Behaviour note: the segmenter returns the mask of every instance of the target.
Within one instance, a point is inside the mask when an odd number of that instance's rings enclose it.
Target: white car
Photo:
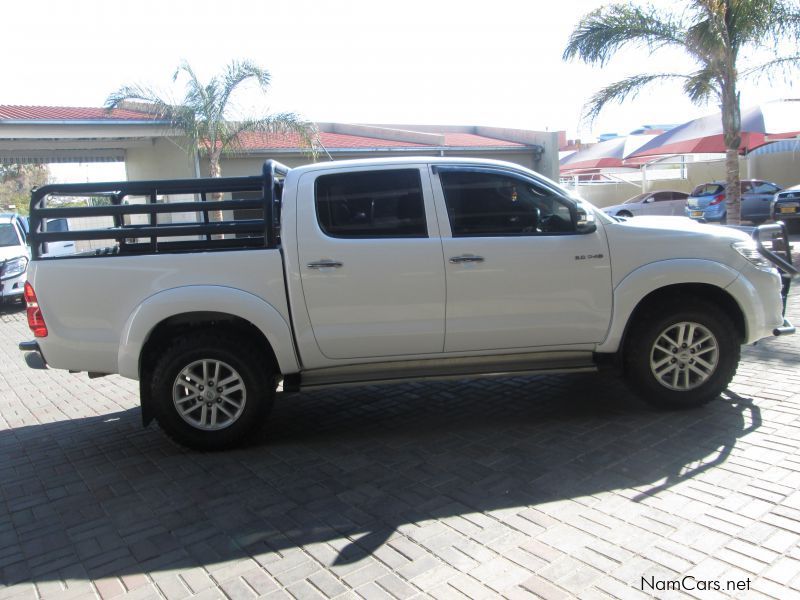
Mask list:
[[[788,275],[797,271],[762,245],[760,236],[783,232],[778,225],[761,225],[754,239],[739,230],[703,225],[685,218],[641,217],[629,220],[611,218],[542,176],[511,163],[459,158],[405,157],[318,163],[290,169],[268,160],[262,176],[103,184],[124,202],[106,206],[64,208],[63,199],[97,193],[99,184],[46,185],[32,193],[31,265],[26,292],[28,323],[36,340],[20,343],[21,350],[38,352],[50,367],[99,375],[115,373],[140,381],[143,422],[156,419],[166,433],[189,447],[212,449],[236,445],[263,426],[277,390],[294,392],[332,386],[438,378],[490,377],[509,374],[594,371],[601,364],[619,364],[644,399],[661,407],[690,408],[717,398],[735,374],[741,345],[795,330],[784,318],[782,291],[789,291],[775,265],[783,264]],[[41,219],[115,216],[116,227],[56,232],[39,230]],[[68,239],[108,243],[64,258],[43,255],[43,245]],[[197,201],[227,191],[242,199]],[[125,195],[150,198],[147,204],[124,204]],[[150,214],[145,224],[131,224],[128,216]],[[178,202],[158,202],[158,194],[182,197]],[[221,222],[208,216],[222,210]]]
[[[633,197],[620,204],[602,208],[603,212],[611,216],[620,217],[629,217],[645,215],[683,216],[688,196],[688,193],[670,190],[643,193]]]
[[[21,299],[23,295],[30,255],[30,251],[27,244],[25,227],[21,217],[16,214],[0,214],[0,296],[3,302]]]

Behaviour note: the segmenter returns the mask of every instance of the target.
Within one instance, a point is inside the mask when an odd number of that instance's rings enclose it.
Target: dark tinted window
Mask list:
[[[46,222],[46,231],[51,232],[65,232],[69,230],[68,223],[66,219],[52,219]]]
[[[637,195],[625,201],[624,204],[641,203],[645,198],[649,197],[649,193],[643,193],[638,195]]]
[[[316,210],[321,229],[328,235],[335,237],[362,238],[383,237],[427,237],[427,232],[420,176],[418,169],[405,169],[344,173],[319,176],[316,181]]]
[[[691,196],[704,196],[715,195],[720,193],[724,191],[723,186],[718,184],[710,183],[708,184],[703,184],[698,186],[692,191]]]
[[[780,190],[779,188],[772,184],[767,182],[754,182],[752,187],[751,193],[764,194],[773,194]]]
[[[15,228],[12,223],[0,224],[0,247],[15,246],[21,244]]]
[[[562,233],[575,231],[568,206],[562,202],[555,193],[526,181],[500,174],[463,171],[441,171],[440,176],[443,187],[453,237],[475,236],[536,235],[547,233]]]
[[[657,202],[664,201],[668,201],[672,200],[672,193],[670,192],[660,192],[655,194],[654,195],[654,200]]]

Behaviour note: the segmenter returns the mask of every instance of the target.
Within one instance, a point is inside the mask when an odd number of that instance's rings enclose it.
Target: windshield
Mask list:
[[[624,204],[640,203],[638,202],[640,202],[650,195],[649,193],[643,193],[638,195],[637,195],[625,201]]]
[[[10,223],[0,224],[0,247],[7,247],[20,245],[20,241],[14,226]]]
[[[716,184],[708,183],[710,184],[703,184],[698,186],[692,191],[691,196],[704,196],[715,195],[724,191],[722,185]]]

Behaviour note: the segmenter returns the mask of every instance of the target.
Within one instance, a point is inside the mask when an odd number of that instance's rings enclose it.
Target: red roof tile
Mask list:
[[[338,133],[320,132],[319,139],[326,149],[424,148],[435,147],[474,148],[525,148],[524,144],[467,133],[440,133],[444,140],[443,147],[433,143],[421,143]],[[115,109],[110,112],[98,107],[69,107],[0,105],[0,121],[111,121],[159,121],[157,116],[147,112],[127,109]],[[240,138],[243,150],[288,150],[302,148],[300,137],[293,134],[245,133]]]
[[[399,147],[418,148],[432,147],[430,144],[418,143],[344,134],[321,132],[319,138],[323,146],[327,149],[395,148]],[[300,147],[300,137],[294,134],[281,134],[247,133],[240,136],[243,149],[248,150],[273,149],[295,149]],[[524,147],[523,144],[465,133],[444,133],[445,147]]]
[[[445,146],[456,147],[525,147],[523,144],[495,138],[491,138],[467,133],[445,133]]]
[[[149,121],[158,120],[157,116],[149,113],[125,109],[115,109],[109,112],[103,108],[93,107],[68,107],[0,105],[0,120],[52,121],[111,121],[115,120],[132,121]]]
[[[349,149],[387,147],[425,147],[425,145],[414,143],[389,140],[381,138],[375,138],[343,134],[320,132],[319,137],[321,143],[327,149]],[[275,149],[296,149],[301,147],[300,135],[291,134],[244,133],[240,137],[241,147],[246,150]]]

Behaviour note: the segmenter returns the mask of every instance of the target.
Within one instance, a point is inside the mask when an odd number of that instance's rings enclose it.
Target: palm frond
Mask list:
[[[612,5],[599,8],[585,15],[571,34],[563,54],[563,59],[568,60],[577,57],[587,63],[604,65],[614,54],[624,46],[631,44],[643,45],[652,51],[667,45],[684,45],[685,26],[679,18],[648,5],[643,7],[628,5]]]
[[[703,104],[720,95],[720,87],[718,75],[715,69],[706,67],[686,76],[686,80],[683,87],[685,92],[691,101],[696,104]]]
[[[584,119],[591,123],[597,117],[604,107],[610,103],[620,103],[629,98],[634,99],[644,87],[654,82],[672,79],[686,79],[687,75],[666,73],[659,74],[644,74],[632,76],[609,85],[595,93],[584,106]]]
[[[242,61],[233,61],[226,67],[222,77],[221,87],[218,105],[223,113],[224,113],[231,95],[241,84],[250,79],[254,79],[262,90],[266,90],[269,86],[271,79],[269,71],[260,67],[251,61],[244,60]]]
[[[218,164],[220,154],[234,152],[238,149],[241,134],[248,131],[295,133],[315,157],[317,133],[313,124],[292,113],[281,113],[235,121],[226,121],[226,108],[232,95],[245,80],[254,79],[263,91],[269,86],[270,73],[249,60],[230,62],[221,75],[213,77],[204,84],[187,61],[183,61],[173,73],[173,82],[185,77],[183,99],[178,102],[170,102],[153,89],[142,86],[125,86],[109,95],[105,105],[110,111],[125,100],[136,100],[147,103],[152,113],[168,123],[171,128],[180,130],[188,143],[187,151],[194,152],[200,151],[208,157],[212,164]]]
[[[313,123],[306,121],[294,113],[287,112],[273,114],[259,119],[248,119],[241,121],[227,123],[225,130],[220,136],[219,141],[223,153],[235,153],[241,149],[241,135],[248,132],[265,133],[290,133],[299,136],[302,145],[310,150],[312,154],[316,155],[316,147],[317,131]]]
[[[788,80],[794,73],[794,68],[800,67],[800,53],[795,55],[779,57],[758,65],[752,66],[742,70],[739,74],[740,78],[752,78],[756,80],[765,77],[769,80],[780,73]]]

